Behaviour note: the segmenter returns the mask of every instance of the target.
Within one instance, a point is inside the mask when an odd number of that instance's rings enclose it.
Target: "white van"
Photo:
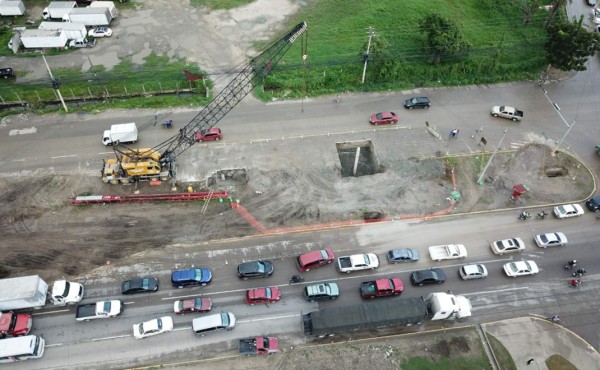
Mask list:
[[[194,333],[203,336],[209,333],[226,330],[229,331],[234,328],[236,323],[236,319],[234,314],[229,312],[220,312],[222,313],[207,315],[199,318],[193,319],[192,326]]]

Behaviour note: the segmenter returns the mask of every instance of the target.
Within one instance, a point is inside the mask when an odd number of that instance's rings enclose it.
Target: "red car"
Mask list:
[[[398,117],[396,113],[394,112],[380,112],[382,113],[378,113],[371,116],[369,122],[371,125],[390,124],[396,124],[398,121]]]
[[[222,137],[222,133],[221,129],[214,127],[207,130],[203,129],[195,133],[195,139],[197,142],[210,141],[217,141],[221,139]]]
[[[309,271],[310,269],[318,267],[326,264],[330,264],[335,258],[332,249],[328,248],[317,250],[313,251],[303,254],[298,257],[296,262],[297,268],[301,271]]]
[[[212,302],[210,298],[205,298],[197,297],[183,300],[179,300],[174,302],[174,313],[181,315],[199,312],[201,313],[210,311],[212,308]]]
[[[373,281],[363,282],[360,289],[361,295],[364,298],[386,297],[387,296],[400,295],[403,290],[403,282],[398,278],[385,278]]]
[[[281,294],[279,288],[275,287],[264,287],[262,288],[258,288],[250,289],[246,290],[245,297],[245,302],[248,304],[253,305],[257,303],[265,303],[276,302],[280,300]]]

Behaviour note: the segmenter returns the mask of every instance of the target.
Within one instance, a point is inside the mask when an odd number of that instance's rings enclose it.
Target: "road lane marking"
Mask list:
[[[285,319],[285,318],[298,317],[301,315],[299,314],[291,314],[293,315],[278,316],[263,318],[256,319],[238,320],[237,322],[238,324],[243,323],[248,323],[264,321],[272,320]]]
[[[48,347],[55,347],[65,345],[62,343],[59,343],[55,344],[47,344],[45,345],[46,349]]]
[[[186,327],[174,329],[171,331],[179,331],[192,329],[192,327],[190,326],[186,326]]]
[[[107,340],[114,339],[129,337],[133,336],[131,335],[121,335],[119,336],[114,336],[110,337],[98,338],[92,339],[92,342]]]
[[[64,310],[60,310],[44,312],[32,313],[32,316],[42,315],[51,314],[59,313],[63,312],[67,312],[70,310],[66,309],[62,309]]]
[[[464,296],[483,294],[494,293],[511,291],[520,290],[526,290],[530,288],[528,287],[514,287],[516,288],[501,289],[499,290],[485,291],[470,293],[466,293],[460,294]]]
[[[51,159],[55,159],[68,158],[77,157],[77,155],[67,155],[63,156],[57,156],[51,157]]]
[[[135,302],[136,301],[132,301],[128,302],[124,302],[125,305],[134,304]]]

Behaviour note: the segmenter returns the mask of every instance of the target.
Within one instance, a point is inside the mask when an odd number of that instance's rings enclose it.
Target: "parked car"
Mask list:
[[[414,98],[407,99],[404,103],[404,107],[408,109],[420,108],[423,109],[429,109],[430,105],[430,101],[429,98],[425,97],[412,97]]]
[[[339,297],[340,293],[339,286],[335,283],[321,283],[319,284],[311,285],[304,287],[304,295],[305,299],[311,302],[326,300],[333,300]]]
[[[521,238],[513,238],[509,239],[501,240],[491,243],[491,248],[494,254],[498,255],[502,255],[508,253],[523,252],[525,249],[525,245]]]
[[[371,116],[369,122],[371,125],[392,124],[396,124],[398,121],[398,117],[396,113],[394,112],[380,112],[382,113],[378,113]]]
[[[97,38],[108,37],[112,36],[112,31],[110,28],[106,27],[95,27],[97,28],[90,29],[88,33],[88,36]]]
[[[221,139],[223,135],[222,136],[222,132],[220,128],[219,128],[214,127],[207,130],[203,129],[195,133],[195,139],[197,142],[212,141],[217,141]]]
[[[445,282],[446,276],[443,270],[439,268],[430,268],[432,269],[422,270],[416,271],[411,274],[411,282],[413,285],[420,286],[427,284],[440,284]]]
[[[590,199],[586,201],[586,205],[589,210],[593,212],[598,212],[600,209],[600,196],[596,196],[596,197]]]
[[[5,79],[15,77],[15,75],[12,68],[8,68],[0,68],[0,77]]]
[[[255,288],[246,290],[245,297],[245,302],[248,304],[253,305],[257,303],[268,303],[275,302],[279,301],[281,297],[281,293],[278,287],[264,287],[260,288]]]
[[[535,235],[534,239],[536,243],[539,247],[546,248],[550,246],[564,246],[569,242],[563,232],[556,232],[554,233],[550,233]]]
[[[166,316],[164,317],[158,318],[138,324],[133,324],[133,334],[136,339],[140,339],[170,331],[173,329],[173,322],[172,317]]]
[[[157,291],[159,287],[159,282],[157,278],[151,277],[144,278],[134,279],[128,280],[123,282],[121,286],[121,291],[124,295]]]
[[[459,269],[459,273],[460,277],[464,280],[479,279],[483,279],[487,277],[488,273],[487,268],[482,264],[471,264],[463,266]]]
[[[328,248],[324,248],[326,249],[317,250],[302,254],[297,258],[296,262],[297,268],[301,271],[310,271],[310,269],[318,267],[323,265],[332,263],[335,257],[332,249]]]
[[[584,214],[584,212],[581,206],[577,204],[566,204],[568,205],[563,205],[555,207],[554,206],[553,212],[556,217],[560,219],[565,218],[580,216]]]
[[[249,278],[268,277],[272,275],[274,271],[273,264],[269,261],[253,261],[251,262],[246,262],[238,265],[237,271],[238,277],[239,277],[245,280]]]
[[[212,308],[212,299],[205,297],[196,297],[182,300],[178,300],[174,302],[174,313],[179,315],[183,315],[191,313],[197,313],[209,312]]]
[[[212,274],[211,271],[205,268],[191,268],[193,269],[179,270],[173,271],[171,275],[171,282],[174,288],[182,288],[186,286],[204,286],[211,282],[212,278]]]
[[[387,254],[387,258],[390,263],[416,262],[420,259],[420,255],[418,251],[414,249],[396,249],[392,250],[389,250]]]
[[[507,276],[512,277],[524,276],[537,274],[539,271],[537,264],[533,261],[517,261],[508,263],[503,266],[503,268]]]

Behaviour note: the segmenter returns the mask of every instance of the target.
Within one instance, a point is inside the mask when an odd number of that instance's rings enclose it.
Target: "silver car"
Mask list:
[[[485,279],[488,274],[486,267],[482,264],[471,264],[462,266],[459,270],[459,276],[464,280],[481,279]]]

